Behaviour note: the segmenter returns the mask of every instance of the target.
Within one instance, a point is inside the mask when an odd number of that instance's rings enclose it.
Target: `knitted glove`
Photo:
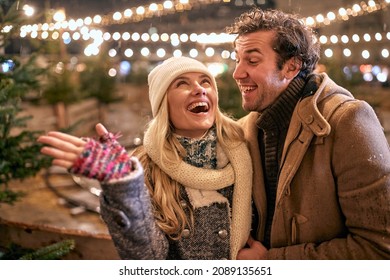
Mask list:
[[[114,179],[120,179],[130,174],[133,169],[132,168],[130,157],[124,148],[115,140],[120,136],[109,133],[99,138],[100,141],[90,138],[83,138],[87,142],[83,151],[68,172],[75,174],[82,175],[88,178],[95,179],[102,181],[108,181]]]

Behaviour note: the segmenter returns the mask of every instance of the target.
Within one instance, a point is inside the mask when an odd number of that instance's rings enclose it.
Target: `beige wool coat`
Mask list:
[[[271,245],[267,258],[272,259],[390,259],[390,153],[389,146],[375,112],[366,102],[354,99],[350,93],[337,85],[325,74],[321,74],[322,83],[314,94],[299,101],[293,113],[284,146],[278,182],[275,211],[272,224]],[[260,113],[252,112],[240,120],[245,132],[253,162],[254,173],[253,182],[253,197],[259,216],[259,225],[253,234],[256,239],[262,241],[266,216],[266,196],[257,135],[256,121]]]

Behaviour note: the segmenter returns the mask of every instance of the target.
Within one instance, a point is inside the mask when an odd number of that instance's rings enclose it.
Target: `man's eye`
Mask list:
[[[254,65],[252,64],[257,64],[260,62],[257,60],[250,60],[248,61],[250,65],[251,64]]]

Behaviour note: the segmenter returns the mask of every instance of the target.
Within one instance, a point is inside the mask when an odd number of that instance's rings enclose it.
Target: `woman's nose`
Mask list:
[[[206,93],[206,89],[199,84],[198,83],[195,85],[194,94],[199,95],[206,95],[207,91]]]

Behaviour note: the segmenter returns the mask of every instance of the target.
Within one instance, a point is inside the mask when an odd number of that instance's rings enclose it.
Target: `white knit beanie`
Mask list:
[[[217,87],[215,79],[213,75],[209,71],[207,67],[202,63],[197,60],[187,57],[172,57],[166,60],[162,63],[158,65],[150,72],[148,76],[149,94],[149,98],[151,106],[153,117],[155,117],[160,108],[163,99],[169,87],[173,80],[182,74],[192,72],[203,73],[209,76],[216,91],[217,91]]]

